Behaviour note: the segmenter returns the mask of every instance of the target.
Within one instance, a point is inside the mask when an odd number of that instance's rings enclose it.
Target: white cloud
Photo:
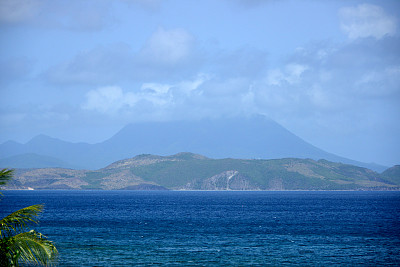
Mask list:
[[[284,75],[281,70],[277,69],[274,69],[269,71],[267,77],[267,81],[269,85],[280,85],[283,80],[285,79],[284,76]]]
[[[164,94],[168,93],[168,92],[171,87],[171,86],[167,84],[151,83],[144,83],[141,87],[141,91],[146,92],[150,94]]]
[[[237,76],[235,71],[228,77],[227,73],[215,72],[211,75],[202,72],[190,79],[173,80],[166,82],[159,82],[155,80],[137,85],[135,90],[127,91],[119,87],[101,87],[88,93],[84,109],[106,114],[134,114],[140,116],[152,115],[171,119],[205,116],[222,116],[228,114],[237,114],[260,113],[266,114],[279,121],[289,117],[299,120],[314,120],[318,116],[335,117],[329,114],[351,114],[357,108],[370,105],[369,101],[376,101],[372,97],[379,95],[387,97],[397,92],[392,88],[398,88],[399,80],[395,78],[398,73],[398,64],[390,63],[392,67],[388,67],[388,60],[394,59],[384,53],[393,53],[386,50],[375,49],[381,46],[386,47],[387,40],[370,40],[366,39],[361,43],[351,43],[331,49],[328,44],[303,48],[309,53],[299,50],[281,68],[270,70],[264,78]],[[353,55],[349,60],[353,62],[362,62],[362,68],[358,65],[337,63],[337,59],[344,55]],[[383,91],[379,86],[385,82],[389,86]],[[381,93],[368,93],[368,90],[377,90]],[[320,51],[324,51],[323,56],[318,55]],[[372,60],[366,60],[363,55],[368,54],[367,58]],[[374,49],[375,53],[371,53],[369,49]]]
[[[169,84],[151,83],[145,83],[140,87],[141,92],[134,95],[140,100],[149,103],[151,103],[156,109],[159,108],[164,108],[168,106],[172,103],[172,97],[169,93],[171,87]]]
[[[316,111],[327,110],[336,110],[337,108],[340,104],[336,103],[336,101],[334,101],[334,97],[330,95],[330,91],[328,90],[324,90],[320,85],[316,84],[314,84],[310,89],[306,91],[307,96],[312,104],[316,109]]]
[[[290,83],[292,84],[300,82],[301,75],[308,69],[308,66],[303,65],[295,63],[291,63],[293,64],[288,64],[286,67],[286,71],[288,75],[287,75],[285,79]]]
[[[283,71],[279,69],[275,69],[268,72],[267,76],[267,80],[268,84],[273,85],[281,85],[283,81],[289,84],[295,84],[300,82],[302,74],[309,68],[308,66],[295,63],[291,63],[286,65]]]
[[[174,65],[186,60],[191,54],[194,42],[194,39],[189,33],[182,29],[177,29],[167,30],[160,28],[150,37],[142,51],[143,55],[146,59],[151,59],[153,62],[163,64],[170,65]]]
[[[138,101],[133,93],[124,93],[120,87],[116,86],[109,86],[107,87],[101,87],[94,90],[89,91],[86,95],[87,99],[86,103],[82,106],[83,109],[96,111],[102,113],[109,113],[111,114],[115,113],[123,107],[127,105],[128,106],[132,106]]]
[[[387,35],[391,36],[395,34],[397,26],[396,18],[385,13],[384,9],[378,6],[369,4],[362,4],[355,7],[346,7],[339,10],[339,14],[341,21],[341,27],[343,31],[347,34],[350,39],[355,39],[359,38],[372,37],[379,39]]]
[[[141,115],[145,112],[158,113],[162,111],[172,111],[178,105],[186,105],[186,101],[190,102],[189,98],[195,96],[190,93],[199,88],[209,77],[208,75],[202,74],[191,80],[184,80],[172,85],[159,83],[143,83],[138,91],[131,91],[125,92],[120,86],[111,86],[101,87],[89,91],[86,95],[86,99],[81,108],[84,110],[95,111],[99,113],[111,115],[121,115],[135,113]],[[152,107],[150,112],[148,107]]]
[[[394,66],[390,67],[387,67],[380,70],[371,70],[360,76],[354,83],[356,91],[359,95],[363,95],[365,97],[386,97],[391,96],[393,97],[396,93],[400,93],[400,66]]]
[[[213,75],[209,75],[204,73],[200,73],[192,80],[185,80],[180,82],[174,86],[174,89],[178,89],[181,92],[187,95],[196,90],[205,82],[211,79]]]

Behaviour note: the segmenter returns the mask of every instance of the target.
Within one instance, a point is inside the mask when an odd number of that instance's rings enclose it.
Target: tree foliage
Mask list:
[[[33,205],[14,212],[0,220],[0,266],[19,266],[20,263],[27,264],[31,264],[49,266],[55,263],[58,253],[57,249],[51,241],[47,240],[45,236],[33,230],[28,230],[29,224],[38,224],[38,216],[43,210],[43,205]],[[0,185],[3,185],[12,178],[13,170],[3,169],[0,172]]]
[[[1,169],[0,172],[0,186],[5,185],[8,181],[12,179],[13,175],[13,172],[15,172],[11,169]]]

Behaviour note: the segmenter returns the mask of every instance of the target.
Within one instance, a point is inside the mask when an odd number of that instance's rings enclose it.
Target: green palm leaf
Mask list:
[[[38,224],[37,216],[43,211],[43,205],[33,205],[19,210],[7,216],[0,221],[0,266],[19,266],[19,262],[30,265],[33,264],[48,266],[54,264],[57,258],[58,251],[51,241],[47,240],[45,236],[33,230],[24,233],[30,223]],[[5,169],[0,169],[0,185],[3,185],[12,178],[13,170]]]
[[[0,172],[0,186],[6,184],[11,178],[12,180],[14,170],[12,169],[1,169]]]
[[[10,246],[10,254],[14,255],[18,255],[18,259],[22,262],[28,264],[34,263],[35,264],[39,264],[47,266],[52,265],[56,260],[58,253],[56,248],[51,241],[47,240],[45,236],[33,230],[18,234],[12,238],[12,242]]]
[[[43,205],[33,205],[28,207],[21,209],[7,216],[0,221],[0,238],[11,236],[15,232],[24,231],[28,226],[28,224],[33,223],[37,224],[38,222],[37,218],[36,218],[43,209]]]
[[[12,169],[1,169],[0,172],[0,186],[5,185],[8,181],[12,179],[14,172],[14,170]],[[0,197],[1,196],[4,194],[0,193]]]

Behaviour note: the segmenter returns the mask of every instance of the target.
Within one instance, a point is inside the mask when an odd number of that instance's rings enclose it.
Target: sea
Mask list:
[[[33,204],[45,204],[45,209],[40,218],[40,224],[31,226],[54,242],[59,252],[58,266],[270,266],[400,266],[400,192],[330,191],[92,191],[45,190],[41,191],[3,191],[4,196],[0,202],[0,218],[14,211]]]

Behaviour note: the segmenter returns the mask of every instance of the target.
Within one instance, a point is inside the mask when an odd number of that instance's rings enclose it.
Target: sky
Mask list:
[[[44,134],[67,141],[95,143],[106,140],[127,124],[134,122],[184,120],[247,116],[262,114],[274,120],[304,140],[326,151],[356,160],[391,166],[400,162],[400,0],[377,1],[255,0],[55,0],[0,0],[0,143],[10,140],[25,143],[38,134]]]

